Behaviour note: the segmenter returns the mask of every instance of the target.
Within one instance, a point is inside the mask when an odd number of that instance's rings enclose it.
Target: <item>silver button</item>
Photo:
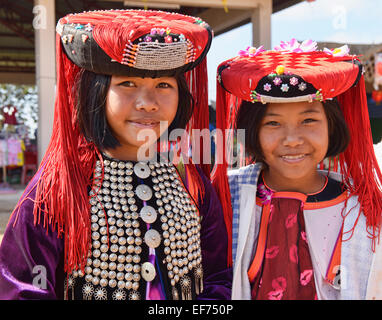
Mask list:
[[[149,206],[146,206],[142,208],[140,212],[140,216],[144,222],[150,224],[155,222],[157,218],[157,213],[155,209],[153,207]]]
[[[156,275],[156,271],[155,268],[153,264],[149,262],[146,262],[142,264],[141,269],[141,274],[142,278],[148,282],[153,281]]]
[[[159,246],[161,241],[161,237],[159,233],[154,229],[149,229],[145,234],[144,239],[146,244],[151,248],[155,248]]]
[[[150,169],[146,163],[142,162],[139,162],[135,164],[134,169],[134,173],[140,178],[144,179],[150,176]]]
[[[150,187],[146,185],[142,184],[138,186],[137,186],[136,190],[136,194],[141,200],[146,201],[150,200],[152,197],[152,191]]]

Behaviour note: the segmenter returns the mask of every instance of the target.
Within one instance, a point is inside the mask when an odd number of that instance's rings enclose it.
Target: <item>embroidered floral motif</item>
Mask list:
[[[263,86],[264,91],[265,91],[269,92],[272,88],[271,84],[267,83]]]
[[[298,79],[296,77],[292,77],[290,80],[290,84],[293,86],[297,85],[298,83]]]
[[[181,42],[185,42],[186,40],[185,36],[182,34],[180,34],[179,37],[179,41]]]
[[[298,89],[301,91],[305,91],[307,87],[306,83],[305,82],[301,82],[298,86]]]
[[[277,86],[279,86],[282,82],[281,78],[277,77],[275,79],[274,77],[273,83]]]
[[[164,39],[166,43],[172,43],[173,42],[173,38],[170,36],[166,36]]]
[[[282,84],[281,87],[281,91],[286,92],[288,92],[289,88],[288,84]]]

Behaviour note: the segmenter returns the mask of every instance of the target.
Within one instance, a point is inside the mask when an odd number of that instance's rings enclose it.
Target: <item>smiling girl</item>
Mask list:
[[[162,149],[157,140],[167,131],[192,127],[201,128],[208,126],[205,58],[212,39],[212,31],[206,23],[197,18],[166,12],[137,10],[113,10],[71,14],[59,20],[57,27],[57,91],[53,132],[50,144],[38,172],[26,189],[11,217],[0,248],[0,299],[158,300],[223,299],[230,298],[230,274],[226,267],[227,237],[220,203],[208,179],[209,172],[183,159],[182,154],[172,162],[163,154],[144,160],[140,152],[148,146]],[[188,84],[191,80],[193,84],[191,94]]]
[[[217,128],[245,129],[245,151],[252,164],[226,173],[227,164],[217,165],[214,171],[214,180],[223,205],[228,232],[232,238],[230,253],[234,269],[232,299],[279,300],[349,299],[381,299],[382,249],[378,242],[382,209],[381,174],[373,149],[361,66],[356,57],[340,50],[317,51],[314,41],[307,41],[301,44],[294,40],[270,51],[252,48],[240,52],[239,56],[221,63],[218,70],[217,114],[230,114],[230,119],[222,116],[217,120]],[[321,171],[325,159],[336,165]],[[230,189],[231,197],[226,196]]]

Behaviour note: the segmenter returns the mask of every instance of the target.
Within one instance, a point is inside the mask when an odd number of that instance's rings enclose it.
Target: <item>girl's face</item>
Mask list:
[[[264,157],[269,169],[266,173],[266,181],[270,186],[279,191],[297,191],[307,193],[316,192],[322,185],[322,179],[317,172],[317,166],[324,158],[328,149],[328,123],[324,109],[321,102],[298,102],[285,104],[279,103],[271,103],[267,105],[267,108],[259,130],[259,141]]]
[[[106,150],[110,156],[123,160],[136,160],[138,153],[140,147],[145,148],[149,145],[154,143],[168,127],[174,119],[177,111],[178,103],[178,86],[176,78],[172,77],[150,78],[131,77],[121,76],[112,76],[110,85],[106,100],[106,106],[105,113],[108,124],[114,136],[117,138],[121,145],[113,149]]]

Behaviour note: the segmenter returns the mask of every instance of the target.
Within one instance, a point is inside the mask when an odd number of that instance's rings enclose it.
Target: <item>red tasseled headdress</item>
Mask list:
[[[39,168],[41,175],[36,185],[36,193],[34,211],[35,223],[43,223],[45,228],[49,225],[58,232],[58,237],[64,237],[65,246],[64,250],[65,272],[78,268],[84,269],[91,244],[90,211],[88,189],[93,183],[92,178],[97,158],[103,160],[100,152],[94,144],[86,141],[77,123],[75,107],[76,103],[75,83],[80,70],[84,68],[97,73],[127,75],[138,75],[150,77],[173,76],[180,72],[186,72],[186,77],[189,81],[189,87],[195,101],[194,113],[187,128],[208,128],[208,108],[206,54],[209,49],[212,38],[212,31],[206,23],[197,18],[158,11],[128,10],[88,12],[65,16],[57,24],[56,45],[57,85],[54,113],[53,133],[48,148]],[[174,69],[165,68],[167,62],[158,60],[155,68],[147,64],[147,69],[136,69],[135,60],[148,63],[140,52],[139,42],[144,42],[143,47],[156,38],[161,44],[157,45],[159,58],[170,46],[165,45],[174,42],[180,42],[174,45],[175,50],[180,50],[183,56],[178,53],[174,58],[178,64]],[[202,181],[195,179],[192,189],[198,188],[203,192]],[[29,197],[24,194],[13,212],[17,214],[22,202]],[[197,170],[191,162],[186,166],[191,174]],[[205,166],[204,171],[209,177],[209,167]],[[126,60],[127,51],[131,60]],[[196,179],[199,174],[192,174]]]
[[[357,195],[367,222],[369,235],[373,240],[373,248],[379,236],[379,228],[381,223],[382,205],[382,175],[375,156],[373,147],[364,81],[362,74],[362,67],[356,56],[347,55],[346,46],[336,50],[313,51],[305,50],[301,47],[293,50],[283,49],[268,51],[249,47],[246,51],[241,51],[239,56],[223,62],[218,66],[216,107],[217,121],[217,129],[225,130],[234,128],[236,115],[242,100],[254,102],[284,102],[324,100],[336,97],[340,105],[349,129],[351,139],[346,151],[339,156],[339,164],[344,180],[350,191],[351,195]],[[215,166],[212,175],[213,181],[222,203],[230,244],[232,239],[232,209],[227,174],[228,165],[226,158],[227,151],[232,146],[228,145],[219,152],[224,162]],[[232,263],[232,248],[229,244],[229,264]]]

